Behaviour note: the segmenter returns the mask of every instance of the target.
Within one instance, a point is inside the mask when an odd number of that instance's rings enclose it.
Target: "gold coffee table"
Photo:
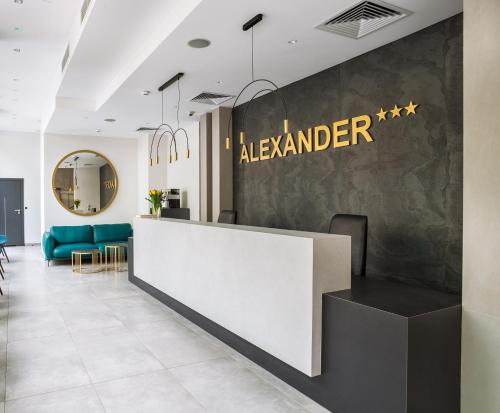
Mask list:
[[[105,258],[105,268],[107,272],[109,270],[108,263],[108,254],[109,256],[109,262],[112,271],[119,272],[127,271],[127,267],[125,265],[125,251],[129,245],[125,244],[113,244],[111,245],[106,245],[104,254]]]
[[[99,249],[95,249],[91,250],[78,250],[72,251],[72,271],[80,273],[95,273],[101,271],[102,263],[102,254]],[[91,266],[89,267],[82,266],[82,258],[87,256],[91,256]]]

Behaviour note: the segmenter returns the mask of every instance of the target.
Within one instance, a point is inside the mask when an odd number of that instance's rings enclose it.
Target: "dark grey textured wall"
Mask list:
[[[355,146],[240,165],[238,137],[245,105],[238,106],[234,112],[234,198],[240,224],[326,232],[332,215],[338,213],[366,214],[369,220],[367,276],[395,279],[455,292],[461,292],[462,252],[462,147],[462,15],[458,15],[405,38],[285,87],[281,89],[288,106],[291,132],[361,114],[372,114],[374,143],[366,143],[362,140]],[[281,134],[282,108],[274,96],[267,95],[254,102],[247,116],[246,128],[247,142]],[[391,109],[395,104],[406,105],[410,99],[419,104],[417,116],[400,118],[379,123],[375,114],[381,106]]]

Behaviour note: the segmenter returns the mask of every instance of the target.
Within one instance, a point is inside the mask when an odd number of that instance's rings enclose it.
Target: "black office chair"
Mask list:
[[[237,212],[233,210],[222,210],[219,215],[217,223],[232,224],[236,224],[236,222]]]
[[[330,224],[329,233],[333,234],[346,235],[351,236],[351,274],[358,276],[366,276],[366,270],[367,238],[367,229],[368,221],[367,216],[361,215],[337,214],[333,216]]]

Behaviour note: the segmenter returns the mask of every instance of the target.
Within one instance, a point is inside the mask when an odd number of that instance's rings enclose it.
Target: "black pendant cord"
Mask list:
[[[254,29],[252,25],[251,32],[251,65],[252,77],[252,81],[256,80],[255,79],[254,64]]]
[[[180,124],[179,120],[179,116],[180,98],[180,82],[178,79],[177,83],[178,87],[178,94],[177,111],[176,115],[177,121],[177,129],[179,129]]]

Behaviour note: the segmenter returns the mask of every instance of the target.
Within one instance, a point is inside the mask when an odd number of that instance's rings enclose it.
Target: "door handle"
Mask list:
[[[18,212],[17,213],[19,216],[21,214],[21,210],[19,209],[15,209],[14,212]]]

